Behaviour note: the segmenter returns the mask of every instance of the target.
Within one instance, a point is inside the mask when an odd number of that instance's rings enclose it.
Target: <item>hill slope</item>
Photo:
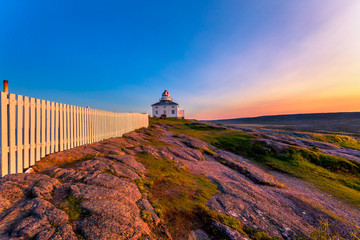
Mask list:
[[[359,164],[355,160],[358,149],[351,149],[354,159],[352,160],[326,153],[331,150],[334,154],[347,149],[332,144],[280,134],[257,132],[246,132],[211,124],[181,120],[164,120],[152,119],[151,127],[127,134],[122,138],[115,138],[49,155],[37,163],[33,174],[17,174],[0,178],[0,239],[23,238],[46,239],[252,239],[292,239],[302,237],[314,237],[314,233],[325,234],[321,229],[321,222],[329,223],[331,232],[350,239],[354,224],[360,222],[360,189]]]

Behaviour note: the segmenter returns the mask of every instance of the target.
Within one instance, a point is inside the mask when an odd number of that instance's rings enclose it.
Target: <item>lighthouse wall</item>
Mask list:
[[[168,118],[169,117],[173,117],[177,118],[179,113],[178,106],[174,105],[160,105],[156,106],[152,106],[152,116],[155,117],[161,117],[162,114],[166,114]]]

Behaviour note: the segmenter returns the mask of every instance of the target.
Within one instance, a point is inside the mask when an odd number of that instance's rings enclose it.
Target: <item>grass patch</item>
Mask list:
[[[173,160],[167,159],[157,159],[146,153],[142,153],[138,155],[139,161],[145,165],[147,170],[146,175],[149,179],[143,186],[148,189],[151,194],[160,202],[164,211],[169,212],[170,209],[179,212],[193,211],[196,204],[204,205],[213,194],[217,192],[217,186],[206,178],[201,176],[194,176],[184,169],[178,167]]]
[[[281,238],[279,237],[275,237],[271,236],[264,232],[260,230],[246,226],[243,228],[245,233],[251,238],[249,239],[256,240],[274,240],[276,239],[281,240]]]
[[[87,154],[83,156],[83,157],[66,162],[58,165],[61,168],[69,168],[74,166],[80,162],[96,158],[97,157],[102,155],[100,154]]]
[[[80,218],[83,214],[83,212],[80,206],[81,199],[79,199],[74,196],[70,194],[63,203],[60,204],[59,207],[61,209],[67,213],[69,217],[69,221],[71,222]]]
[[[239,220],[233,218],[229,216],[211,210],[206,204],[208,200],[213,194],[217,193],[217,185],[205,177],[191,174],[186,169],[178,167],[173,160],[167,159],[156,158],[146,153],[142,153],[137,156],[139,162],[141,162],[146,168],[146,178],[135,181],[141,192],[148,192],[149,200],[155,209],[155,212],[161,217],[164,224],[169,231],[171,236],[175,239],[186,239],[192,230],[200,229],[204,230],[217,239],[228,239],[225,235],[213,226],[213,221],[218,221],[246,235]]]
[[[275,149],[261,142],[255,141],[256,137],[251,133],[232,130],[223,130],[209,126],[208,124],[199,122],[191,122],[186,120],[168,119],[165,120],[151,119],[152,124],[161,123],[167,124],[169,130],[176,134],[182,133],[202,140],[214,146],[219,149],[223,149],[256,161],[266,166],[292,175],[300,178],[312,184],[316,187],[356,206],[360,206],[360,164],[347,159],[331,155],[323,154],[315,148],[306,149],[297,147],[292,147],[285,151],[280,153]],[[330,137],[332,135],[317,135],[326,137],[324,141],[335,144],[356,148],[358,141],[349,137],[344,136]]]
[[[190,123],[185,123],[185,126],[189,127],[191,129],[199,131],[219,130],[218,128],[211,126],[210,125],[197,122],[192,122]]]
[[[144,221],[145,222],[149,224],[152,224],[153,221],[151,213],[150,213],[147,211],[143,209],[141,209],[140,216]]]
[[[360,150],[360,141],[359,141],[352,137],[343,135],[329,134],[313,134],[311,135],[313,139],[313,140],[332,144],[342,147],[350,148]]]
[[[176,239],[186,238],[191,231],[202,227],[203,223],[199,218],[204,215],[199,213],[199,209],[203,209],[208,199],[217,192],[217,185],[204,177],[193,175],[184,169],[178,167],[173,160],[167,159],[155,158],[145,152],[138,155],[138,161],[145,165],[146,169],[146,179],[136,182],[141,189],[145,189],[149,194],[149,200],[155,208],[156,212],[160,214],[166,227],[169,231],[172,237]]]
[[[116,176],[116,174],[114,173],[115,172],[109,169],[105,169],[102,173],[110,175],[112,175]]]
[[[322,219],[319,221],[320,225],[316,230],[312,232],[310,236],[310,240],[346,240],[346,239],[341,237],[338,233],[331,231],[330,227],[331,227],[327,220]],[[350,234],[352,240],[359,240],[360,238],[360,228],[355,222]]]

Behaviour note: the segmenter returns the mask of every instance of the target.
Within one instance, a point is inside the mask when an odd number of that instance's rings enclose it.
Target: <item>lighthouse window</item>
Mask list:
[[[175,110],[172,110],[172,114],[175,114]]]
[[[163,107],[166,108],[166,106]]]
[[[171,107],[174,108],[174,106]]]
[[[156,116],[158,113],[158,111],[156,111]]]
[[[166,114],[166,110],[164,110],[164,114]]]

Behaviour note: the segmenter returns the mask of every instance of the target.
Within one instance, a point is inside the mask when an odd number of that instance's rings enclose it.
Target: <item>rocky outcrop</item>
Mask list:
[[[228,167],[236,171],[252,180],[253,182],[264,185],[275,186],[279,187],[283,187],[285,186],[281,183],[275,178],[269,174],[264,171],[266,170],[264,170],[258,166],[254,166],[254,163],[250,164],[248,160],[244,158],[226,151],[218,150],[215,159],[223,164]]]
[[[144,194],[144,196],[138,203],[142,209],[143,208],[146,212],[150,213],[150,214],[155,225],[158,225],[160,223],[160,219],[158,215],[156,214],[154,209],[153,207],[148,200],[148,194]]]
[[[207,233],[200,229],[196,229],[198,230],[191,231],[189,236],[188,240],[210,240],[210,238]]]
[[[251,240],[248,238],[241,234],[237,231],[219,222],[213,222],[213,225],[218,229],[224,233],[230,240]]]
[[[140,176],[145,170],[144,166],[138,162],[133,157],[117,151],[119,141],[115,141],[110,144],[106,140],[104,146],[97,143],[93,146],[86,146],[91,149],[98,148],[102,153],[106,151],[109,155],[94,157],[88,160],[76,161],[70,164],[65,159],[65,165],[61,161],[61,156],[64,156],[66,151],[59,154],[60,159],[55,162],[61,164],[43,169],[43,173],[7,175],[0,180],[1,201],[0,206],[0,233],[1,239],[10,239],[17,238],[26,239],[30,238],[39,239],[78,239],[78,235],[86,239],[137,239],[143,235],[148,235],[150,231],[148,225],[140,218],[140,211],[136,203],[142,196],[138,188],[133,181],[141,178]],[[36,165],[34,169],[41,169]],[[70,154],[76,151],[72,149]]]
[[[147,154],[155,158],[171,159],[176,165],[195,175],[200,175],[206,177],[217,185],[219,191],[206,201],[206,206],[213,211],[239,220],[243,226],[264,231],[271,235],[287,239],[309,236],[318,224],[319,218],[327,219],[343,237],[347,237],[351,227],[340,219],[346,219],[350,222],[360,222],[360,214],[359,210],[338,201],[329,195],[312,188],[299,180],[278,172],[272,172],[245,158],[226,151],[219,150],[198,139],[182,134],[175,135],[166,129],[167,125],[154,125],[150,128],[127,134],[122,138],[114,138],[46,156],[33,167],[36,173],[8,175],[0,179],[0,239],[76,239],[80,238],[91,239],[155,239],[160,234],[163,239],[173,239],[149,200],[147,193],[141,192],[136,184],[146,178],[146,167],[136,160],[142,154]],[[292,141],[292,136],[286,136],[280,139],[259,133],[257,141],[266,141],[269,151],[284,151]],[[210,225],[228,239],[249,239],[246,235],[214,219]],[[189,239],[213,239],[212,233],[198,226],[184,230]],[[150,215],[152,221],[144,221],[141,215],[145,212]],[[306,140],[294,141],[300,146],[310,144]],[[213,125],[213,129],[223,129],[223,126]],[[315,207],[321,202],[322,208]],[[317,145],[323,149],[326,147]]]

